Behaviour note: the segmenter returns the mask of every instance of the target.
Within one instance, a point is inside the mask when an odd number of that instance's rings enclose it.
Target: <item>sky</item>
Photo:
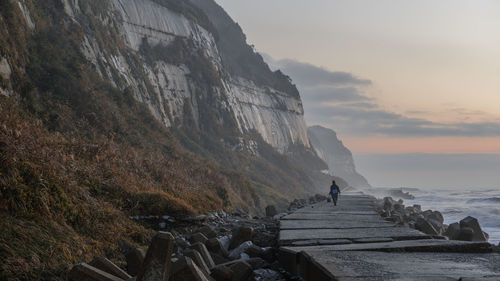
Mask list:
[[[343,141],[354,153],[358,168],[373,185],[408,185],[445,186],[454,185],[465,188],[472,185],[500,188],[500,165],[482,165],[500,160],[500,52],[500,1],[492,0],[341,0],[252,0],[216,0],[242,26],[248,40],[274,69],[278,68],[291,77],[301,92],[308,126],[317,124],[334,129]],[[428,169],[434,162],[447,166],[448,172],[437,173]],[[398,173],[392,174],[390,169],[397,161]],[[477,167],[483,167],[482,173],[477,173]],[[458,161],[466,162],[456,167]],[[401,167],[408,170],[403,174]]]

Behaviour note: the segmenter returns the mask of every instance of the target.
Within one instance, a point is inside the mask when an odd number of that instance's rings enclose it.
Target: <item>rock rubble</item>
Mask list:
[[[422,232],[439,238],[439,237],[451,240],[472,241],[488,241],[488,234],[483,231],[477,219],[469,216],[458,222],[448,225],[444,223],[443,215],[438,211],[426,210],[422,212],[421,205],[405,206],[402,199],[397,201],[390,197],[386,197],[375,202],[376,209],[379,214],[387,220],[403,226],[404,225],[418,230]]]
[[[68,274],[70,281],[82,280],[91,281],[109,280],[118,281],[122,280],[149,281],[179,280],[222,281],[272,281],[301,280],[282,269],[278,262],[277,240],[279,224],[275,217],[280,217],[274,206],[268,206],[265,210],[267,215],[265,218],[251,217],[243,210],[237,209],[230,215],[221,211],[210,214],[180,219],[174,219],[168,216],[158,217],[143,216],[147,223],[160,229],[153,238],[146,252],[139,248],[129,250],[125,253],[126,266],[122,269],[103,257],[96,258],[88,264],[84,263],[75,265]],[[322,200],[322,196],[318,195],[305,200],[295,200],[291,208],[296,208]]]

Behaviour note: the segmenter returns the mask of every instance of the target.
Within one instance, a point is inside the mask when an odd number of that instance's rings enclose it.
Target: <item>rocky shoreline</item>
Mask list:
[[[297,199],[291,202],[286,212],[278,213],[274,205],[265,208],[266,217],[251,217],[242,210],[236,208],[232,214],[220,211],[198,216],[188,217],[178,220],[168,216],[157,217],[151,216],[131,217],[131,219],[140,220],[159,230],[147,250],[140,248],[130,249],[125,253],[126,265],[120,268],[104,257],[99,257],[89,262],[75,265],[68,274],[68,280],[78,280],[95,281],[110,280],[114,281],[127,280],[175,280],[256,281],[298,281],[303,279],[293,275],[282,268],[278,261],[278,249],[279,221],[281,217],[314,203],[326,200],[324,195],[316,195],[306,199]],[[488,234],[482,231],[479,222],[474,218],[468,217],[456,223],[445,225],[441,212],[429,210],[422,211],[419,205],[405,206],[403,200],[394,200],[391,196],[376,200],[375,205],[376,210],[385,220],[393,222],[403,227],[409,227],[430,235],[436,239],[443,239],[467,241],[488,241]],[[494,251],[499,252],[500,246],[491,245]]]
[[[487,242],[489,238],[489,234],[483,231],[478,220],[474,217],[468,216],[463,219],[459,222],[455,222],[448,225],[444,223],[443,215],[438,211],[428,210],[422,211],[421,205],[405,206],[403,199],[395,200],[391,197],[385,197],[382,199],[377,199],[375,206],[378,213],[387,220],[401,225],[415,229],[439,239],[443,239],[465,241],[478,241]],[[498,252],[500,248],[500,243],[498,246],[492,245],[493,248]]]
[[[115,281],[126,280],[137,280],[143,281],[152,280],[190,280],[241,281],[301,281],[300,277],[294,276],[282,268],[278,261],[278,246],[279,218],[299,208],[325,200],[325,196],[317,195],[306,199],[296,199],[290,205],[288,212],[279,214],[274,206],[266,206],[266,217],[251,217],[244,211],[236,208],[232,214],[221,211],[208,214],[178,219],[168,216],[134,216],[130,218],[146,224],[152,228],[158,230],[147,250],[141,248],[129,249],[125,254],[126,266],[121,268],[104,257],[98,257],[88,263],[81,263],[74,266],[68,274],[68,279],[74,281],[79,280],[94,281],[111,280]]]

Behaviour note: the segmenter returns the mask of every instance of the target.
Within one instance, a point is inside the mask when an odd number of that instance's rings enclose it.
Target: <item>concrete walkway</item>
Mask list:
[[[308,206],[282,218],[280,224],[280,264],[289,271],[302,277],[307,281],[340,280],[500,280],[500,254],[493,254],[490,243],[478,242],[448,241],[441,237],[432,237],[411,228],[397,226],[382,219],[374,210],[374,198],[360,193],[343,193],[336,207],[332,203],[322,202]]]

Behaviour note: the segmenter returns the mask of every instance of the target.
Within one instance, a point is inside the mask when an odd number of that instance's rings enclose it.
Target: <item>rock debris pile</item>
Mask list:
[[[460,221],[449,225],[445,224],[442,214],[438,211],[426,210],[422,212],[421,205],[405,206],[402,199],[397,201],[390,197],[386,197],[376,201],[376,209],[385,219],[401,225],[405,225],[423,232],[430,235],[437,236],[444,236],[451,240],[472,241],[488,241],[489,235],[482,230],[477,219],[469,216]]]
[[[277,239],[279,226],[276,218],[280,217],[274,206],[267,206],[266,211],[267,217],[263,218],[256,217],[252,218],[242,210],[235,210],[235,214],[229,215],[223,212],[183,219],[182,223],[171,220],[170,224],[183,224],[169,229],[169,231],[159,231],[153,238],[147,250],[138,248],[129,250],[125,255],[126,263],[126,268],[122,269],[104,257],[97,258],[90,262],[75,265],[68,274],[68,279],[72,281],[119,281],[126,280],[149,281],[162,281],[166,280],[177,281],[205,280],[218,281],[282,281],[301,280],[282,269],[278,262]],[[165,228],[165,219],[159,223],[159,228]]]

